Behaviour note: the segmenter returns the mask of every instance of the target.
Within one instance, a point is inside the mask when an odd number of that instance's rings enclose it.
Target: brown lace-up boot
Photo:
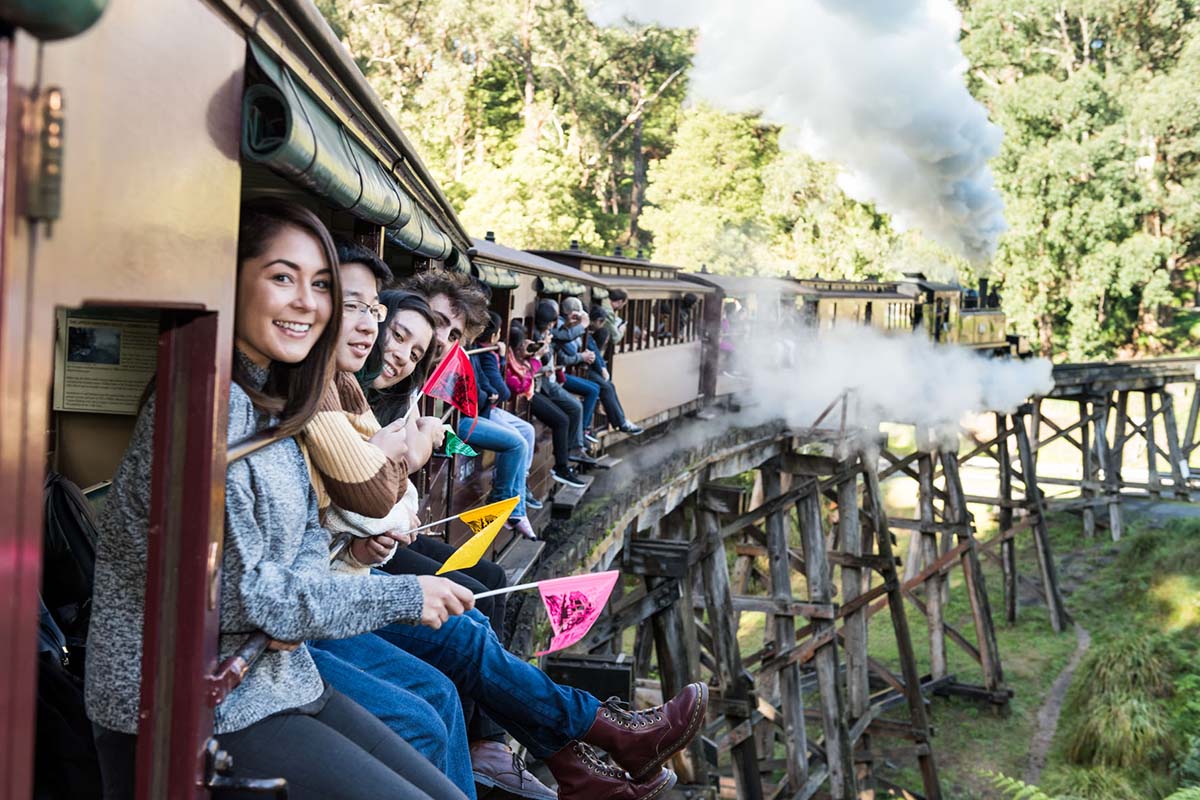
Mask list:
[[[610,698],[598,710],[596,719],[583,740],[602,749],[636,781],[652,775],[674,754],[689,744],[704,723],[708,699],[708,686],[704,683],[691,683],[666,704],[643,710],[632,710],[615,698]]]
[[[676,784],[676,774],[669,769],[662,769],[650,779],[640,782],[632,781],[625,771],[617,768],[601,758],[585,744],[574,740],[544,762],[558,782],[558,800],[655,800]]]

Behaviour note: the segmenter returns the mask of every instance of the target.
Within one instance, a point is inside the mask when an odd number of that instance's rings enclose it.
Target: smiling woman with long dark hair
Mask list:
[[[265,631],[274,642],[215,711],[215,732],[221,748],[233,755],[234,777],[284,777],[292,798],[463,798],[461,793],[381,722],[322,682],[303,639],[352,636],[395,621],[417,622],[430,610],[420,578],[361,578],[335,575],[329,571],[328,534],[320,527],[306,463],[292,434],[308,423],[331,376],[341,322],[342,302],[333,244],[318,218],[302,207],[281,201],[261,201],[243,207],[239,244],[233,382],[230,388],[228,435],[231,445],[276,424],[288,436],[230,465],[227,470],[224,552],[221,587],[219,656],[226,659],[252,631]],[[100,521],[85,692],[88,715],[94,724],[106,799],[133,797],[133,756],[137,731],[155,402],[152,394],[140,413],[132,439],[116,475]]]

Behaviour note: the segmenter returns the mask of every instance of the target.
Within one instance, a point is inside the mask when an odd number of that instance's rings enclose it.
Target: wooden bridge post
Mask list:
[[[754,698],[752,682],[743,666],[737,635],[737,618],[733,611],[732,593],[724,543],[717,513],[705,505],[705,499],[702,493],[697,511],[701,543],[706,553],[701,562],[705,596],[716,666],[716,673],[725,703],[723,711],[732,732],[747,725],[752,717]],[[746,730],[731,747],[733,774],[738,800],[762,800],[763,791],[755,738],[752,731]]]
[[[1198,422],[1200,422],[1200,373],[1198,373],[1192,385],[1192,400],[1190,409],[1188,414],[1183,443],[1183,452],[1185,463],[1189,465],[1192,454],[1200,445],[1196,438]]]
[[[1013,418],[1019,456],[1025,487],[1025,505],[1027,513],[1031,515],[1036,552],[1052,628],[1056,632],[1062,632],[1070,621],[1058,584],[1055,564],[1050,546],[1044,505],[1037,481],[1033,454],[1024,419],[1031,410],[1027,404],[1020,407]]]
[[[697,645],[694,629],[689,637],[689,624],[694,626],[691,597],[692,575],[689,567],[686,575],[679,580],[682,590],[681,600],[650,617],[663,697],[667,699],[675,695],[696,678],[695,664],[698,660]],[[680,782],[686,784],[704,783],[707,779],[707,770],[700,740],[696,740],[677,756],[675,763]],[[677,510],[657,523],[651,530],[657,529],[654,539],[677,541],[688,541],[690,532],[686,517]],[[674,578],[646,576],[647,591],[652,591],[664,582],[675,580]]]
[[[779,675],[779,685],[787,759],[787,770],[789,786],[793,794],[799,792],[808,780],[809,769],[807,753],[808,749],[799,663],[791,663],[781,669]],[[769,570],[772,597],[779,604],[790,605],[793,600],[787,524],[787,509],[779,509],[767,516],[766,524]],[[774,641],[778,652],[785,652],[793,648],[796,642],[796,621],[791,615],[777,614],[774,618]],[[778,465],[771,463],[761,469],[764,502],[779,496],[782,489],[782,475]]]
[[[903,692],[908,706],[910,718],[910,733],[917,747],[918,764],[921,772],[925,797],[929,800],[942,800],[939,776],[935,759],[930,744],[931,735],[915,659],[915,655],[901,588],[893,570],[889,579],[885,574],[889,610],[895,635],[903,685]],[[863,454],[864,504],[874,532],[878,555],[888,562],[894,562],[891,533],[889,528],[879,480],[877,459],[872,455]]]
[[[857,721],[867,714],[870,704],[867,611],[865,605],[847,615],[844,627],[846,658],[846,678],[848,693],[848,709],[851,720]],[[859,510],[858,475],[857,471],[837,484],[838,526],[841,549],[852,556],[863,556],[867,554],[864,543]],[[846,562],[841,569],[843,604],[850,605],[864,592],[864,569]],[[869,739],[863,738],[864,749],[868,749]]]
[[[1160,391],[1160,402],[1167,441],[1175,499],[1190,501],[1191,497],[1187,479],[1184,473],[1186,458],[1180,444],[1180,440],[1174,408],[1174,398],[1165,385]]]
[[[995,416],[997,452],[996,456],[999,467],[999,505],[998,518],[1002,567],[1004,579],[1005,619],[1010,624],[1015,624],[1018,612],[1018,572],[1017,568],[1015,538],[1008,534],[1013,525],[1012,492],[1012,470],[1008,442],[1010,433],[1007,416],[998,412]]]
[[[1143,432],[1146,441],[1147,451],[1147,467],[1148,475],[1147,479],[1148,493],[1153,498],[1160,499],[1162,495],[1162,487],[1157,465],[1158,453],[1158,448],[1155,431],[1155,418],[1157,414],[1153,407],[1153,399],[1156,391],[1147,387],[1143,392],[1145,418]]]
[[[835,800],[855,800],[857,796],[852,747],[847,724],[837,657],[838,646],[835,619],[813,619],[812,626],[816,637],[831,636],[830,640],[817,647],[814,657],[817,675],[821,717],[825,736],[824,743],[830,782],[830,795]],[[802,544],[809,599],[815,605],[827,606],[832,614],[834,590],[826,550],[826,542],[822,523],[818,480],[811,480],[811,489],[802,496],[796,505]],[[848,515],[857,515],[857,505],[846,509]]]
[[[1086,396],[1078,401],[1078,408],[1081,422],[1079,430],[1082,471],[1080,494],[1087,504],[1082,507],[1082,524],[1084,536],[1089,539],[1095,538],[1095,513],[1093,503],[1096,493],[1093,487],[1096,476],[1095,460],[1089,437],[1096,418]]]
[[[956,452],[951,451],[941,451],[940,458],[944,475],[948,510],[946,521],[955,524],[955,536],[958,542],[966,543],[961,559],[968,596],[971,606],[985,687],[992,691],[998,690],[1003,682],[1003,672],[985,580],[972,530],[973,524],[966,505]]]
[[[933,479],[934,467],[932,453],[925,452],[918,458],[919,482],[919,507],[920,531],[914,536],[920,536],[922,560],[925,566],[933,565],[939,558],[937,530],[935,526],[933,509],[934,493]],[[926,599],[929,634],[931,674],[934,679],[944,678],[947,673],[943,600],[944,596],[942,585],[945,579],[939,570],[926,581]]]
[[[1119,541],[1123,534],[1123,522],[1121,502],[1121,472],[1123,456],[1115,447],[1122,434],[1121,428],[1123,422],[1118,408],[1114,424],[1115,428],[1110,441],[1108,435],[1108,426],[1113,409],[1119,405],[1119,398],[1116,393],[1106,392],[1104,399],[1103,411],[1100,434],[1097,439],[1097,444],[1102,453],[1105,491],[1108,499],[1108,519],[1111,541]]]

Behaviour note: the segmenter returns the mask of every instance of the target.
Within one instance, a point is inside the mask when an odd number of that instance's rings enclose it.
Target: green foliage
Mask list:
[[[1003,281],[1006,303],[1020,332],[1032,336],[1045,352],[1064,349],[1072,359],[1162,350],[1169,346],[1194,347],[1194,342],[1176,334],[1175,309],[1195,302],[1200,220],[1195,201],[1200,162],[1195,157],[1200,134],[1200,111],[1189,95],[1200,78],[1200,51],[1195,4],[1190,0],[1087,0],[1066,4],[1050,0],[972,0],[964,5],[964,51],[974,66],[970,81],[1006,132],[1004,150],[993,166],[1006,201],[1010,227],[996,259],[997,277]]]
[[[1043,788],[1058,798],[1072,797],[1081,800],[1147,800],[1145,793],[1135,786],[1129,778],[1119,771],[1102,767],[1063,767],[1047,773],[1042,780]]]
[[[1161,637],[1130,634],[1096,644],[1080,666],[1067,697],[1065,712],[1075,722],[1067,729],[1066,754],[1071,763],[1092,767],[1151,767],[1169,758],[1176,744],[1170,717],[1162,699],[1171,696],[1174,665],[1166,640]]]
[[[988,777],[994,788],[999,791],[1005,800],[1064,800],[1064,798],[1055,798],[1042,791],[1037,787],[999,773],[988,773]]]

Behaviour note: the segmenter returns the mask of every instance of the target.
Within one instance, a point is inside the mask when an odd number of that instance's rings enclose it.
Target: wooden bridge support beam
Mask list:
[[[829,791],[833,800],[855,800],[858,796],[852,751],[838,666],[836,624],[832,617],[834,589],[826,552],[826,543],[822,523],[818,482],[814,478],[811,490],[803,495],[797,504],[797,510],[808,590],[809,602],[817,606],[829,607],[830,619],[817,618],[812,622],[815,638],[828,640],[817,648],[814,657],[817,674],[821,717],[824,733],[824,746],[829,777]],[[846,513],[856,515],[858,510],[855,504]]]
[[[972,534],[974,526],[967,508],[959,472],[957,454],[952,451],[942,451],[940,457],[946,479],[947,504],[948,508],[947,521],[956,525],[955,536],[958,543],[967,545],[962,551],[961,562],[969,600],[971,607],[985,688],[998,692],[1003,682],[1003,672],[984,575],[979,559],[976,542]]]
[[[1184,472],[1187,463],[1185,455],[1180,444],[1179,431],[1175,414],[1173,396],[1164,386],[1160,391],[1160,403],[1167,442],[1173,487],[1173,493],[1176,499],[1190,501],[1191,495]]]
[[[1013,509],[1012,505],[1013,491],[1012,481],[1013,477],[1008,442],[1011,431],[1008,418],[1004,414],[996,413],[995,417],[996,433],[996,459],[998,463],[999,489],[998,534],[1001,538],[1000,550],[1004,583],[1005,619],[1010,625],[1016,623],[1019,608],[1018,595],[1018,570],[1016,556],[1015,538],[1009,534],[1013,526]]]
[[[725,703],[724,712],[731,730],[736,730],[749,723],[755,705],[752,681],[744,669],[737,636],[736,616],[733,609],[731,584],[718,514],[706,505],[702,494],[697,509],[700,542],[707,554],[701,561],[706,605],[716,665],[716,674]],[[755,736],[749,730],[731,747],[733,776],[738,800],[762,800],[763,790]]]
[[[904,605],[903,593],[893,567],[883,575],[900,664],[903,694],[908,706],[910,718],[910,733],[917,747],[917,757],[926,800],[943,800],[936,763],[930,744],[931,735],[915,659],[915,653]],[[894,563],[891,534],[880,485],[877,459],[872,455],[863,454],[864,504],[865,512],[875,535],[877,552],[885,564]]]
[[[1032,410],[1029,405],[1022,405],[1012,417],[1012,427],[1016,435],[1018,452],[1025,488],[1025,508],[1031,519],[1038,562],[1052,628],[1057,632],[1065,630],[1070,621],[1059,587],[1056,567],[1050,545],[1043,500],[1037,481],[1035,460],[1025,422]]]
[[[807,734],[799,664],[791,663],[781,668],[779,676],[779,689],[783,720],[789,786],[795,794],[805,786],[809,774]],[[787,510],[781,508],[768,515],[766,521],[767,544],[771,595],[777,604],[790,605],[794,599],[791,584],[791,572],[787,524]],[[775,646],[780,653],[791,650],[796,645],[796,623],[792,615],[776,614],[773,621]],[[764,502],[782,494],[782,473],[777,465],[771,464],[761,470]]]
[[[919,511],[920,529],[912,535],[921,540],[920,564],[926,567],[934,564],[939,558],[937,529],[934,525],[934,488],[933,484],[934,464],[933,453],[921,453],[918,459],[919,489]],[[926,615],[928,620],[931,674],[935,680],[945,678],[948,673],[945,639],[946,635],[943,604],[945,599],[943,584],[945,580],[940,570],[933,573],[925,583],[926,591]]]

